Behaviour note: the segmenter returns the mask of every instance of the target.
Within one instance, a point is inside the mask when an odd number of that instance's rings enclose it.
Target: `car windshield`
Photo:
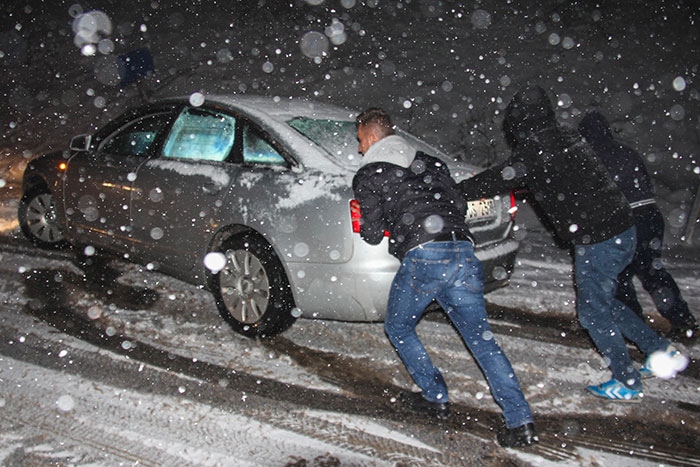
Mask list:
[[[287,122],[290,126],[323,149],[335,163],[347,168],[358,168],[362,157],[358,152],[357,128],[354,121],[331,120],[325,119],[316,119],[305,117],[297,117]],[[397,133],[408,140],[417,150],[437,157],[446,161],[450,159],[448,156],[409,134],[399,129]]]

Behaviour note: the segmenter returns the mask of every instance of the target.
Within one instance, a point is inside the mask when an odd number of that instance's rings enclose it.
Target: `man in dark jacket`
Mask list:
[[[639,278],[645,290],[650,293],[658,310],[671,324],[670,338],[695,338],[698,331],[698,325],[673,278],[661,262],[662,245],[664,233],[664,219],[654,200],[652,183],[639,154],[632,149],[614,139],[609,124],[603,115],[593,110],[584,117],[579,124],[579,131],[605,166],[624,195],[633,212],[637,231],[637,245],[633,261],[619,274],[616,298],[635,312],[638,316],[643,317],[643,312],[638,300],[633,282],[634,275]]]
[[[389,251],[402,262],[392,283],[384,329],[414,381],[423,391],[419,394],[404,394],[403,400],[408,406],[444,416],[448,402],[448,393],[444,379],[429,357],[416,332],[416,327],[426,307],[436,299],[459,332],[488,380],[494,398],[503,410],[507,428],[497,435],[501,445],[510,447],[528,445],[537,442],[531,410],[525,400],[511,364],[495,340],[488,324],[483,296],[484,282],[482,265],[475,255],[472,237],[465,223],[466,203],[445,164],[434,157],[416,151],[406,140],[395,134],[389,116],[382,109],[372,108],[357,116],[359,151],[364,155],[362,165],[353,179],[355,196],[361,207],[362,222],[360,232],[364,240],[371,244],[380,244],[386,230],[390,232]]]
[[[646,325],[635,313],[614,298],[618,275],[632,260],[636,243],[634,220],[627,202],[604,167],[577,133],[568,133],[557,125],[551,102],[542,88],[535,86],[526,88],[517,93],[506,109],[504,128],[507,139],[515,151],[509,160],[459,184],[468,199],[492,196],[507,190],[526,187],[556,235],[573,246],[577,298],[578,318],[609,365],[613,375],[611,381],[586,388],[597,397],[620,401],[640,401],[643,395],[640,374],[629,357],[624,338],[631,339],[647,356],[659,351],[666,354],[673,363],[674,373],[685,368],[688,359]]]

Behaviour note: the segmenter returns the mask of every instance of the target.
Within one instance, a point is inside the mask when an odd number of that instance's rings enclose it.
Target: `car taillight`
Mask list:
[[[359,202],[354,199],[350,201],[350,208],[352,228],[353,233],[360,233],[361,217],[360,206]]]
[[[517,212],[518,208],[516,204],[515,196],[513,192],[511,190],[510,197],[510,202],[511,206],[509,210],[508,211],[511,217],[511,221],[515,219],[515,213]]]
[[[350,201],[350,209],[352,229],[353,233],[360,233],[361,219],[361,212],[360,205],[358,201],[354,199]],[[384,236],[389,237],[390,233],[385,229]]]

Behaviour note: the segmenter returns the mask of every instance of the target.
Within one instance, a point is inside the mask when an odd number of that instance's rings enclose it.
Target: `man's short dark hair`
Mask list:
[[[393,124],[392,124],[391,119],[387,112],[380,108],[372,107],[364,111],[356,117],[356,124],[358,127],[362,125],[374,126],[378,129],[382,136],[388,136],[394,134]]]

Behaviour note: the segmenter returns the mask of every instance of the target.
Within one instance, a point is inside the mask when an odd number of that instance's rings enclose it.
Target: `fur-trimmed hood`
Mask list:
[[[412,163],[416,153],[416,149],[400,136],[396,135],[390,135],[373,144],[363,157],[360,167],[376,162],[388,162],[400,166],[407,169]]]

